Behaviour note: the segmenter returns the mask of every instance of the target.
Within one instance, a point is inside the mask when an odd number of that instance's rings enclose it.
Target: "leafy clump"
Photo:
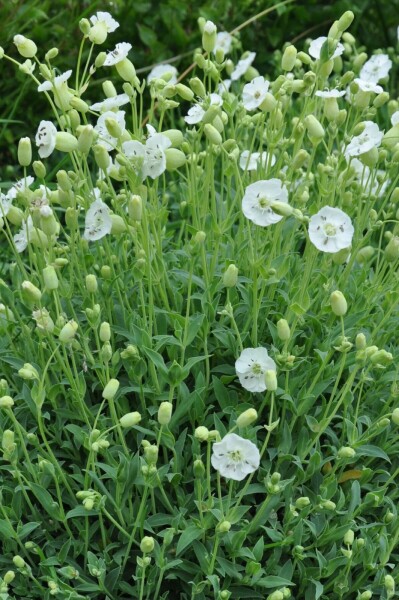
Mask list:
[[[157,67],[145,82],[136,72],[130,42],[108,43],[119,23],[108,13],[100,11],[79,23],[83,37],[74,71],[58,72],[56,48],[42,55],[33,41],[19,33],[14,41],[22,59],[17,66],[48,101],[54,117],[40,119],[18,146],[20,179],[0,196],[2,236],[6,260],[0,287],[1,366],[0,405],[2,491],[0,517],[3,553],[0,559],[2,598],[183,599],[393,598],[398,559],[398,457],[397,316],[399,247],[398,224],[399,102],[386,90],[398,60],[393,49],[370,56],[357,52],[356,41],[348,31],[354,15],[346,13],[304,51],[286,44],[273,74],[259,75],[255,52],[243,52],[238,39],[200,19],[203,51],[196,51],[190,72],[179,76],[174,66]],[[105,76],[100,96],[94,82]],[[40,160],[33,160],[33,136]],[[16,61],[1,50],[3,60]]]

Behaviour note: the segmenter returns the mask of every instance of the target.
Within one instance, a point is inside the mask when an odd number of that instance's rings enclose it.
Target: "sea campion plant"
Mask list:
[[[20,176],[0,196],[2,248],[8,258],[0,283],[0,380],[1,472],[0,531],[3,549],[0,559],[0,598],[121,599],[269,599],[393,598],[398,577],[398,425],[397,343],[399,240],[399,107],[388,78],[399,62],[396,53],[358,54],[354,37],[347,31],[354,17],[349,11],[303,50],[287,44],[273,73],[258,74],[255,51],[242,53],[238,39],[200,18],[203,48],[196,51],[191,72],[180,75],[169,65],[154,69],[146,82],[137,76],[131,42],[111,43],[118,22],[107,12],[98,12],[80,23],[82,38],[76,69],[59,74],[56,47],[46,52],[25,36],[14,37],[19,59],[1,49],[1,58],[15,63],[48,102],[51,109],[18,144]],[[103,77],[101,96],[93,83]]]

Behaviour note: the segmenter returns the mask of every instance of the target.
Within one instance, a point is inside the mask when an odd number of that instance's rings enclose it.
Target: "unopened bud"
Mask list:
[[[239,415],[236,422],[239,428],[240,427],[246,427],[250,425],[257,420],[258,415],[256,410],[252,408],[250,408],[245,411]]]
[[[344,316],[347,311],[347,303],[345,298],[341,291],[334,291],[330,297],[330,302],[333,313],[337,316]]]
[[[238,269],[234,264],[230,264],[223,276],[223,285],[228,288],[231,288],[236,286],[237,285],[238,277]]]
[[[20,55],[25,58],[32,58],[36,55],[37,51],[37,47],[35,43],[31,40],[27,38],[22,35],[14,35],[13,41]]]
[[[86,284],[86,289],[89,293],[94,294],[96,293],[98,289],[98,285],[96,276],[94,274],[91,274],[87,275],[85,280]]]
[[[339,458],[352,459],[356,455],[356,451],[352,448],[347,446],[343,446],[345,447],[341,447],[338,452],[338,456]]]
[[[104,389],[102,395],[103,398],[107,400],[112,400],[116,394],[118,390],[120,385],[119,381],[115,379],[111,379],[107,384]]]
[[[296,46],[290,45],[285,50],[283,54],[281,65],[283,70],[286,71],[290,71],[294,68],[297,57],[297,51],[295,47]]]
[[[160,405],[158,412],[158,423],[161,425],[168,425],[171,419],[172,414],[173,406],[171,402],[163,401]]]
[[[265,381],[266,387],[269,391],[273,391],[277,390],[277,382],[276,371],[274,370],[266,370],[265,375]]]
[[[53,290],[57,289],[59,284],[57,274],[55,269],[53,266],[49,265],[50,266],[45,267],[42,272],[44,281],[45,288],[50,291]]]
[[[290,333],[290,328],[286,319],[280,319],[277,323],[277,334],[280,340],[284,341],[288,341],[290,339],[291,331]]]
[[[59,334],[59,338],[60,342],[65,343],[63,344],[71,343],[75,337],[76,334],[78,329],[78,325],[76,321],[72,320],[68,322],[62,327],[62,328]]]
[[[154,542],[154,538],[149,536],[146,536],[142,538],[140,545],[140,549],[143,554],[147,554],[152,552],[154,548],[155,543]]]
[[[211,53],[214,49],[216,43],[217,35],[217,27],[212,21],[208,20],[205,24],[202,33],[202,46],[206,52]]]
[[[18,161],[21,166],[26,167],[30,165],[32,158],[32,151],[31,142],[30,138],[24,137],[19,140],[18,149]]]
[[[204,442],[208,441],[209,435],[209,429],[204,426],[200,426],[195,429],[195,438],[202,442]]]
[[[141,415],[139,412],[135,411],[135,412],[128,413],[124,415],[120,418],[120,423],[123,428],[127,428],[135,426],[141,421]]]

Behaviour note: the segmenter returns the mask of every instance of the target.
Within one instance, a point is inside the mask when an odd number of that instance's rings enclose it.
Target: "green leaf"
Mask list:
[[[10,540],[15,538],[14,530],[13,529],[9,522],[3,519],[4,520],[0,520],[0,538],[2,538],[6,540]]]
[[[195,540],[199,539],[203,535],[203,531],[195,525],[189,525],[183,532],[180,537],[177,545],[176,552],[176,557],[180,554]]]
[[[389,462],[391,462],[387,454],[380,448],[374,445],[363,445],[355,448],[358,455],[381,458]]]
[[[291,582],[291,581],[281,577],[277,576],[270,576],[261,579],[257,582],[257,586],[258,585],[265,588],[270,588],[286,586],[294,586],[295,584]]]

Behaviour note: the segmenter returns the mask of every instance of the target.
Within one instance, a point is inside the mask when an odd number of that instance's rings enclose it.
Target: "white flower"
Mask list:
[[[84,238],[90,241],[95,241],[100,239],[111,232],[112,222],[108,206],[98,197],[90,206],[86,214]]]
[[[33,224],[32,218],[29,216],[26,222],[22,226],[21,230],[16,234],[14,235],[13,239],[15,247],[18,253],[23,252],[26,248],[28,244],[29,239],[29,235],[32,231],[34,227]]]
[[[54,330],[55,324],[46,308],[42,308],[32,312],[32,317],[36,322],[37,328],[42,331],[49,332],[51,333]]]
[[[0,193],[0,217],[3,217],[7,215],[11,207],[13,198],[9,195],[9,193],[6,194]]]
[[[264,168],[267,166],[269,158],[268,152],[261,152],[263,153],[256,152],[252,152],[251,154],[249,150],[244,150],[241,154],[239,160],[239,165],[241,169],[249,171],[257,170],[260,164]],[[272,154],[270,166],[273,166],[276,162],[276,158]]]
[[[101,112],[110,111],[114,109],[124,105],[130,102],[130,98],[127,94],[123,93],[124,94],[119,94],[115,96],[107,98],[90,106],[90,110]]]
[[[114,31],[119,27],[119,23],[112,17],[110,13],[106,12],[98,11],[96,14],[90,17],[90,22],[94,25],[99,22],[105,24],[107,32],[110,33]]]
[[[142,173],[144,179],[148,176],[154,179],[162,174],[166,168],[166,157],[164,150],[170,147],[171,143],[170,139],[161,133],[157,133],[150,135],[146,142],[144,152],[144,160]]]
[[[268,356],[267,348],[259,347],[257,348],[247,348],[242,351],[240,356],[235,363],[235,369],[241,385],[250,392],[262,392],[266,390],[265,375],[267,370],[276,371],[276,365],[273,359]]]
[[[16,198],[18,193],[22,192],[29,188],[30,184],[31,186],[35,179],[31,176],[27,176],[26,178],[23,178],[19,180],[8,190],[7,194],[12,200]]]
[[[392,62],[386,54],[378,54],[372,56],[363,66],[360,72],[360,79],[375,83],[388,76],[390,70],[392,66]]]
[[[132,47],[131,43],[121,42],[116,45],[115,49],[107,53],[103,66],[112,66],[120,62],[126,58],[128,54]]]
[[[230,89],[232,81],[231,79],[226,79],[219,83],[218,88],[218,92],[221,96],[224,92],[228,92]]]
[[[364,121],[363,123],[365,127],[362,133],[357,136],[353,137],[351,141],[347,146],[345,150],[345,156],[346,158],[363,154],[375,147],[379,147],[384,134],[379,129],[377,124],[371,121]]]
[[[235,81],[242,77],[246,72],[251,65],[254,60],[256,56],[256,52],[249,52],[248,55],[239,60],[231,75],[231,80]]]
[[[322,36],[312,41],[309,47],[308,52],[314,59],[320,59],[320,55],[322,46],[327,39],[328,38],[324,36]],[[331,58],[333,59],[343,54],[345,48],[342,43],[338,43],[335,51]]]
[[[137,174],[141,173],[143,180],[148,176],[154,179],[162,174],[166,168],[166,156],[164,151],[171,145],[170,139],[166,136],[157,132],[151,125],[147,125],[149,136],[146,141],[145,145],[138,141],[127,141],[122,144],[122,149],[124,153],[132,162],[133,168]]]
[[[232,41],[233,39],[231,35],[227,32],[218,32],[216,38],[216,43],[213,51],[214,55],[218,49],[222,49],[225,55],[229,53],[231,50]]]
[[[310,240],[318,250],[329,253],[335,253],[350,246],[353,238],[354,230],[350,217],[340,209],[328,206],[324,206],[321,210],[310,218],[308,231]]]
[[[59,89],[70,77],[72,73],[72,70],[68,70],[60,75],[55,77],[53,81],[46,81],[42,83],[38,86],[38,91],[40,92]]]
[[[272,204],[276,201],[284,203],[288,203],[288,191],[279,179],[274,178],[267,180],[261,180],[247,186],[242,202],[242,209],[245,216],[256,224],[264,227],[279,222],[283,217],[273,211]]]
[[[392,126],[399,124],[399,110],[393,113],[391,117],[391,122]]]
[[[330,90],[325,90],[321,91],[319,90],[315,92],[315,95],[324,99],[337,98],[344,96],[346,94],[346,90],[340,91],[336,89],[332,89]]]
[[[258,469],[260,464],[260,454],[256,445],[250,441],[243,438],[233,433],[229,433],[219,442],[213,443],[211,461],[212,465],[223,477],[237,481],[242,481],[248,474],[252,473]]]
[[[383,92],[383,88],[376,83],[376,82],[368,80],[367,81],[359,78],[355,78],[354,81],[358,86],[361,91],[366,92],[372,92],[378,94]]]
[[[361,161],[356,158],[351,158],[350,166],[354,169],[356,179],[364,189],[368,193],[381,197],[387,188],[389,182],[386,178],[382,183],[379,182],[379,178],[387,174],[383,171],[378,169],[371,172],[370,168],[362,163]]]
[[[243,89],[243,104],[246,109],[251,111],[254,110],[260,106],[264,100],[269,89],[270,81],[265,80],[263,76],[259,76],[254,78],[251,82],[245,85]]]
[[[46,158],[51,155],[55,147],[57,130],[53,123],[49,121],[42,120],[39,125],[35,138],[35,142],[39,149],[39,154],[40,158]]]
[[[100,140],[108,151],[114,150],[117,143],[117,139],[111,136],[106,127],[105,122],[107,118],[111,118],[116,120],[122,131],[126,130],[125,129],[125,111],[120,111],[116,112],[108,111],[101,114],[94,129],[98,132],[99,136],[99,142]]]
[[[186,123],[192,125],[200,123],[202,121],[206,111],[205,109],[212,105],[222,106],[223,100],[219,94],[215,93],[211,93],[205,101],[195,105],[190,108],[187,114],[184,118]]]
[[[169,64],[159,64],[152,69],[147,78],[147,83],[149,83],[153,80],[161,77],[167,73],[171,73],[171,77],[168,82],[170,84],[177,84],[177,77],[178,73],[177,68]]]

